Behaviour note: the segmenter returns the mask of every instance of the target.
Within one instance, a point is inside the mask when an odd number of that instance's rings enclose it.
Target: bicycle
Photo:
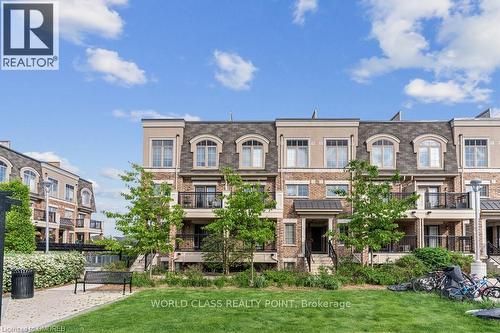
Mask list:
[[[496,302],[500,301],[500,285],[498,285],[500,282],[500,276],[495,276],[496,280],[497,280],[494,285],[491,285],[487,287],[482,291],[481,296],[482,300],[494,301]]]
[[[441,289],[441,296],[451,299],[456,300],[472,300],[476,298],[481,297],[486,289],[491,288],[489,281],[484,277],[480,279],[464,279],[460,282],[455,280],[458,284],[455,286],[449,284]],[[492,296],[494,292],[491,290]]]

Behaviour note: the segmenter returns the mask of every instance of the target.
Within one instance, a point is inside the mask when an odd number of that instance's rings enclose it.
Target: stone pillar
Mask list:
[[[486,226],[487,220],[483,218],[479,220],[479,239],[480,253],[481,259],[486,259],[487,257],[487,247],[486,230]]]
[[[301,218],[301,240],[302,256],[305,256],[305,252],[306,236],[306,218]]]
[[[416,223],[416,233],[417,239],[416,244],[417,248],[420,248],[425,246],[424,235],[425,231],[424,224],[424,219],[422,218],[418,218],[415,223]]]

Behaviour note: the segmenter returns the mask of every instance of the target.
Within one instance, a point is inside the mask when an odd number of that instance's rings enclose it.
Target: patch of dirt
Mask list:
[[[361,284],[363,285],[344,285],[339,289],[344,290],[385,290],[386,288],[386,286],[377,285]]]

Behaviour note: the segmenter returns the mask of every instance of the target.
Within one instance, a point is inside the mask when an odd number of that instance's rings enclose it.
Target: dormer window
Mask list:
[[[261,142],[254,140],[248,140],[242,144],[242,166],[245,167],[258,168],[262,168],[263,164],[263,145]]]
[[[382,139],[377,141],[372,144],[371,159],[371,164],[381,169],[395,169],[395,151],[394,144],[391,140]]]
[[[0,162],[0,183],[8,181],[7,180],[7,164],[1,161]]]
[[[34,171],[30,170],[26,170],[24,171],[23,172],[23,184],[27,186],[28,186],[29,189],[31,193],[37,193],[37,175]]]
[[[217,145],[214,141],[208,140],[202,140],[196,144],[196,167],[208,167],[210,168],[217,167]]]
[[[419,168],[440,168],[442,163],[441,162],[441,155],[442,157],[441,148],[441,144],[435,140],[425,140],[420,143],[419,148]]]
[[[90,191],[85,189],[86,190],[82,190],[82,204],[85,206],[91,206],[91,193]]]

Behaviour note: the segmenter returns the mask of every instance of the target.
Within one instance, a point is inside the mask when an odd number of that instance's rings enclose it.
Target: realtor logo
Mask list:
[[[2,70],[59,70],[59,64],[58,3],[50,1],[2,1],[1,5],[2,9],[1,16],[2,21],[1,44],[1,66]]]

